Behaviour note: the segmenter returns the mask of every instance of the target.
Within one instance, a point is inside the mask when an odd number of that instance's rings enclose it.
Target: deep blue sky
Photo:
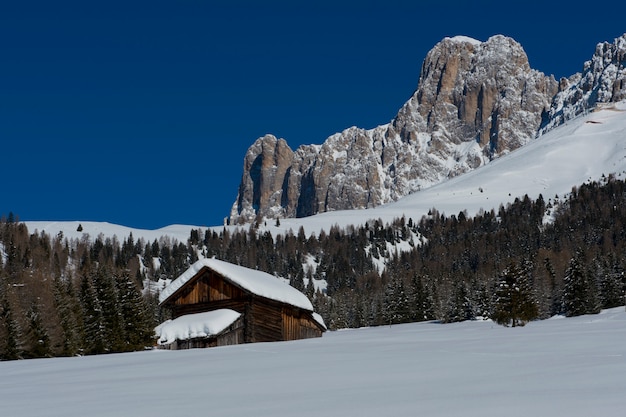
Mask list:
[[[456,1],[439,2],[401,1],[207,1],[30,1],[1,2],[0,13],[0,214],[14,213],[22,220],[93,220],[151,229],[177,223],[208,226],[221,224],[236,197],[246,150],[259,137],[269,132],[285,139],[293,149],[304,143],[320,144],[330,135],[351,126],[370,128],[390,121],[417,86],[421,64],[427,52],[445,36],[466,35],[483,41],[495,33],[511,36],[524,46],[533,68],[560,77],[580,71],[585,60],[590,59],[598,42],[612,41],[626,31],[621,2],[603,1],[597,10],[550,2]]]

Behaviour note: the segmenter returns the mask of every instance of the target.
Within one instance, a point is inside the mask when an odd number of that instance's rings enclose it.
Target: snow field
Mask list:
[[[2,415],[28,417],[53,416],[124,416],[143,417],[159,415],[280,416],[416,416],[537,416],[566,415],[570,417],[613,416],[623,415],[626,405],[624,378],[626,374],[626,311],[621,306],[595,315],[532,322],[521,328],[505,328],[486,320],[442,325],[429,322],[329,332],[321,338],[289,342],[263,343],[184,351],[155,351],[74,358],[43,359],[0,363],[0,400]]]

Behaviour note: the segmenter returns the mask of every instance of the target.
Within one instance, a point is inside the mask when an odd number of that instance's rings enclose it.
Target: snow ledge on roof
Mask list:
[[[164,345],[172,343],[178,340],[186,340],[195,338],[208,337],[218,335],[235,322],[241,315],[241,314],[233,310],[227,309],[222,309],[214,311],[185,315],[172,320],[166,321],[155,328],[155,333],[158,338],[157,344]]]
[[[327,330],[327,326],[325,324],[323,317],[319,314],[315,312],[313,312],[312,315],[313,319],[319,324],[323,327],[324,330]]]

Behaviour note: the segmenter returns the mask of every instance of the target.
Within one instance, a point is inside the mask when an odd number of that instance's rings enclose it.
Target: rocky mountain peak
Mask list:
[[[435,46],[428,54],[424,62],[417,91],[399,113],[393,125],[403,133],[409,130],[436,133],[444,129],[452,129],[445,139],[457,143],[475,140],[481,145],[487,157],[491,158],[521,146],[532,138],[540,122],[541,112],[549,106],[551,98],[558,89],[554,79],[530,68],[527,56],[520,44],[508,37],[496,35],[481,43],[465,37],[446,38]],[[524,132],[515,132],[519,128]]]
[[[598,43],[591,59],[583,64],[582,72],[567,78],[562,78],[559,82],[559,91],[554,98],[547,117],[541,129],[541,134],[595,107],[600,104],[620,101],[626,99],[626,33],[615,39],[612,44],[607,42]]]
[[[250,222],[256,218],[301,217],[327,211],[375,207],[392,201],[478,167],[531,141],[541,130],[549,128],[549,121],[574,111],[584,97],[588,105],[599,100],[615,100],[626,95],[624,77],[624,36],[614,44],[599,44],[591,61],[587,62],[583,74],[558,82],[552,77],[530,68],[527,56],[520,44],[509,37],[496,35],[483,42],[463,36],[442,39],[427,55],[422,66],[417,89],[390,123],[368,130],[353,127],[332,135],[321,145],[300,146],[294,153],[284,140],[268,135],[258,139],[249,149],[244,159],[244,170],[237,200],[231,211],[231,223]]]
[[[282,203],[282,186],[288,171],[293,161],[294,153],[284,139],[278,139],[270,133],[256,140],[248,150],[244,159],[244,175],[240,184],[237,202],[235,204],[243,208],[238,215],[248,218],[254,218],[259,209],[271,207],[280,207]],[[273,217],[269,212],[266,216]]]

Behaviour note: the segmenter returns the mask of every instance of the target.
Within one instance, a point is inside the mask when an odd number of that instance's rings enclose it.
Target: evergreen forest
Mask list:
[[[166,236],[149,243],[139,239],[83,235],[80,240],[31,231],[12,213],[2,217],[0,224],[0,360],[61,356],[73,356],[141,350],[154,346],[153,328],[169,316],[158,308],[158,292],[164,280],[174,279],[201,257],[214,257],[283,277],[308,296],[331,330],[335,329],[431,320],[443,323],[487,318],[504,326],[522,326],[528,322],[560,314],[570,316],[595,313],[601,309],[624,305],[626,284],[626,183],[611,176],[573,188],[568,196],[539,196],[535,201],[525,196],[496,210],[483,211],[472,217],[463,212],[452,214],[432,210],[423,218],[402,217],[389,224],[374,219],[361,227],[335,228],[308,236],[303,229],[273,236],[258,223],[245,228],[193,230],[186,242],[178,242]]]

